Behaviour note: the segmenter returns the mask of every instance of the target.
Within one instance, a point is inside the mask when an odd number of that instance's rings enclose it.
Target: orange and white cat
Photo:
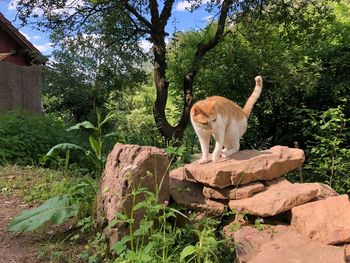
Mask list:
[[[227,157],[239,151],[240,145],[240,139],[247,130],[247,121],[255,103],[261,94],[262,88],[262,77],[258,75],[255,79],[255,89],[247,101],[243,109],[235,103],[221,96],[215,96],[209,97],[204,100],[196,102],[191,109],[191,121],[199,139],[202,153],[202,156],[199,163],[203,164],[209,162],[209,147],[210,137],[212,134],[216,142],[212,157],[212,162],[217,162],[220,158],[220,156]]]

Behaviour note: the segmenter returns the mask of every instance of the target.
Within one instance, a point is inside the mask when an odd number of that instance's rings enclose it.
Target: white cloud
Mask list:
[[[181,1],[182,2],[178,2],[176,5],[176,11],[184,11],[188,10],[191,6],[191,3],[186,1]]]
[[[193,0],[189,0],[189,1],[184,0],[179,2],[176,5],[175,10],[178,11],[185,11],[189,10],[192,6],[192,5],[196,4],[197,1]],[[209,0],[202,0],[201,3],[201,5],[205,4],[211,1]]]
[[[215,16],[210,15],[209,16],[203,17],[202,20],[209,23],[213,21],[214,17]]]
[[[26,39],[30,41],[31,39],[31,37],[27,34],[22,31],[19,31]]]
[[[84,6],[85,5],[84,0],[68,0],[66,3],[64,8],[57,9],[53,9],[52,12],[54,14],[65,14],[69,15],[73,14],[76,10]]]
[[[140,48],[141,47],[144,50],[142,51],[148,52],[150,51],[153,45],[150,41],[143,39],[145,40],[142,40],[138,42]],[[170,42],[170,39],[171,38],[167,37],[165,39],[165,43],[167,46]]]
[[[16,10],[17,4],[19,0],[11,0],[8,4],[7,6],[8,10]]]
[[[40,40],[41,38],[41,36],[37,35],[36,35],[32,37],[34,41],[35,40]]]
[[[150,41],[146,40],[142,40],[139,42],[139,46],[146,52],[150,51],[150,50],[152,47],[152,43]]]
[[[50,53],[53,48],[53,44],[50,42],[46,42],[48,43],[40,44],[34,44],[34,45],[39,51],[45,55],[46,54]]]
[[[53,9],[49,12],[52,14],[73,14],[76,10],[76,9],[81,7],[85,5],[84,0],[68,0],[66,3],[64,8],[59,8]],[[10,0],[10,1],[7,6],[8,10],[16,10],[19,0]],[[41,15],[43,14],[43,10],[39,7],[35,7],[33,10],[33,14]],[[40,2],[36,5],[40,6]]]
[[[169,37],[166,37],[165,40],[166,45],[168,45],[170,42],[171,41]]]
[[[16,11],[19,0],[10,0],[10,1],[7,6],[8,10],[15,11]],[[42,15],[43,13],[41,9],[36,7],[34,8],[33,9],[33,14]],[[29,2],[29,0],[26,1]]]

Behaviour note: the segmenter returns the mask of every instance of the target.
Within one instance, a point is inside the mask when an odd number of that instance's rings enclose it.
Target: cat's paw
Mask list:
[[[221,154],[222,158],[227,158],[231,156],[233,154],[228,154],[228,152],[224,153]]]
[[[220,152],[219,154],[215,154],[215,156],[213,153],[212,160],[214,162],[218,162],[220,159]]]
[[[224,148],[226,149],[222,150],[222,156],[223,158],[227,158],[238,152],[238,149],[228,149]]]
[[[203,158],[199,160],[199,164],[204,164],[209,162],[209,160],[207,159],[203,159]]]
[[[222,155],[225,156],[227,154],[228,150],[229,149],[225,148],[221,150]]]
[[[213,158],[212,160],[214,163],[219,162],[220,158]]]

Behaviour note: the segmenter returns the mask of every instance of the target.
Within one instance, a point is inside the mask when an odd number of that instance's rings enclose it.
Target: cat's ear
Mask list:
[[[201,109],[196,105],[195,104],[192,108],[193,117],[194,116],[196,116],[201,113]]]

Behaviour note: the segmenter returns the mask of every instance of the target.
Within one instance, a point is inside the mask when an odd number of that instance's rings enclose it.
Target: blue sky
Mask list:
[[[0,10],[7,19],[36,47],[45,55],[50,55],[53,49],[52,44],[49,39],[49,33],[42,32],[38,30],[34,29],[32,25],[29,25],[24,27],[20,27],[20,21],[15,19],[16,15],[15,5],[17,0],[0,0]],[[206,25],[210,17],[203,8],[192,13],[186,10],[186,7],[189,7],[189,2],[181,0],[176,0],[173,11],[166,30],[170,33],[176,30],[174,29],[183,31],[193,29],[197,29],[202,27]],[[144,42],[140,44],[146,49],[150,47],[150,43]],[[207,2],[209,0],[203,0],[203,2]]]

